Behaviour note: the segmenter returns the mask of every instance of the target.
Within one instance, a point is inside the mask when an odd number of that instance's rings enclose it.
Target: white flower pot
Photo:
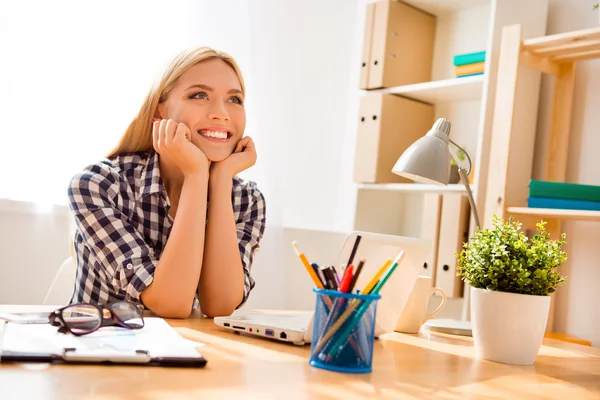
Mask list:
[[[471,311],[472,333],[477,356],[484,359],[509,364],[530,365],[534,363],[544,337],[549,313],[551,298],[547,296],[528,295],[486,290],[471,287]]]

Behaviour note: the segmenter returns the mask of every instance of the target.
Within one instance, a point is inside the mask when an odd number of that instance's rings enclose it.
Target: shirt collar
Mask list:
[[[160,172],[158,155],[155,151],[151,151],[146,159],[141,175],[141,183],[139,191],[141,197],[161,192],[163,184]]]

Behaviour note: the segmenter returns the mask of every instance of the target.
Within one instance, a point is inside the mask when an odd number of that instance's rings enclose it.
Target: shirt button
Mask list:
[[[130,263],[128,264],[127,264],[126,268],[130,270],[133,269],[133,265]]]

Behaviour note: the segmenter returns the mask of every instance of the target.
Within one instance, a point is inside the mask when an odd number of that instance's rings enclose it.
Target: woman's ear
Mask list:
[[[163,109],[162,111],[163,106],[162,103],[159,103],[156,110],[155,109],[154,118],[153,116],[154,121],[161,120],[163,119],[162,114],[163,116]]]

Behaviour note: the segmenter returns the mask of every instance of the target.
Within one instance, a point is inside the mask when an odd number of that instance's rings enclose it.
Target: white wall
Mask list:
[[[194,11],[182,18],[181,34],[188,32],[187,45],[207,45],[230,52],[240,64],[247,84],[248,133],[256,139],[258,153],[258,164],[245,175],[258,182],[267,199],[268,226],[253,271],[257,285],[247,307],[284,307],[287,303],[286,288],[281,284],[289,273],[294,276],[299,265],[284,262],[285,253],[290,250],[290,238],[295,238],[294,230],[284,231],[283,226],[320,230],[349,229],[352,223],[352,189],[351,172],[342,167],[342,161],[351,168],[353,164],[353,130],[348,137],[349,126],[356,118],[352,106],[358,107],[359,49],[354,45],[362,36],[362,12],[357,6],[358,0],[307,0],[302,2],[259,0],[249,3],[244,0],[210,1],[181,1],[176,3],[180,10],[188,4]],[[0,199],[0,249],[2,253],[0,268],[0,303],[16,303],[29,304],[41,302],[57,268],[68,254],[65,206],[59,207],[53,212],[40,213],[33,205]],[[7,183],[25,184],[6,175],[0,175],[0,187],[6,187]],[[308,254],[318,242],[309,243],[305,238],[301,246]],[[6,35],[0,43],[12,47],[22,42],[6,40]],[[68,11],[69,2],[61,0],[57,5]],[[45,174],[52,171],[51,163],[44,163]],[[148,65],[154,74],[158,66]],[[222,31],[224,22],[232,26]],[[48,137],[55,126],[49,126]],[[299,233],[307,238],[306,230]],[[3,139],[9,134],[0,133]]]
[[[567,284],[557,291],[556,298],[555,331],[565,332],[592,341],[594,346],[600,347],[600,267],[600,247],[597,242],[600,237],[600,225],[596,222],[564,222],[561,229],[567,234],[567,251],[569,259],[562,271],[568,277]],[[598,150],[600,146],[600,116],[598,112],[600,101],[600,60],[578,62],[576,69],[575,90],[567,175],[567,181],[595,185],[600,185],[600,163],[598,159]],[[593,1],[569,0],[551,0],[547,29],[550,34],[590,28],[599,26],[598,11],[592,11]],[[544,160],[547,149],[552,93],[552,78],[544,75],[542,83],[541,97],[537,131],[534,176],[541,177],[545,166]]]

